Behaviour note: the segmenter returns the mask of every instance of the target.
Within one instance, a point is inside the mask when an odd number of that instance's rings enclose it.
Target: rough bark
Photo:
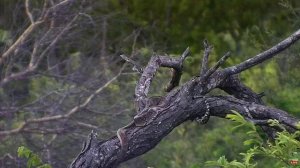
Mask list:
[[[137,108],[137,115],[132,123],[125,130],[124,135],[126,139],[126,148],[121,144],[120,139],[116,136],[104,141],[97,140],[95,132],[91,134],[84,147],[80,153],[70,166],[76,168],[96,167],[99,168],[112,168],[116,167],[121,163],[141,155],[152,149],[167,135],[176,127],[186,121],[191,120],[199,120],[206,124],[210,116],[225,118],[233,109],[250,121],[263,127],[266,132],[272,133],[277,128],[272,128],[266,123],[270,119],[275,119],[290,131],[294,131],[299,129],[299,119],[294,118],[286,112],[279,109],[266,106],[261,100],[262,94],[257,94],[247,87],[238,79],[237,74],[254,66],[261,63],[279,53],[293,44],[300,38],[300,30],[299,30],[273,47],[241,63],[222,70],[218,70],[219,66],[230,56],[227,52],[213,67],[209,68],[207,64],[211,48],[206,41],[204,44],[205,53],[203,58],[201,72],[199,76],[195,77],[178,88],[173,89],[178,85],[182,71],[183,61],[188,54],[186,50],[179,59],[171,58],[167,56],[154,56],[143,70],[140,80],[137,84],[135,92]],[[147,97],[149,88],[157,70],[160,66],[165,67],[173,68],[175,72],[168,88],[169,93],[154,104],[150,103],[151,99]],[[208,96],[207,93],[216,88],[221,89],[228,93],[228,96]],[[142,125],[139,121],[143,121]]]

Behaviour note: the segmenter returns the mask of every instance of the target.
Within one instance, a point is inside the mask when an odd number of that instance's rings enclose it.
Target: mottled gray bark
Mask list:
[[[195,77],[178,88],[174,89],[179,82],[184,58],[188,55],[186,50],[182,56],[177,59],[166,56],[154,56],[143,70],[142,75],[136,87],[135,93],[138,113],[131,124],[124,128],[121,135],[112,137],[104,141],[99,141],[94,133],[91,134],[83,149],[70,166],[74,168],[80,168],[94,167],[101,168],[112,168],[116,167],[121,163],[141,155],[152,149],[167,135],[176,127],[186,121],[191,120],[199,120],[206,123],[210,116],[225,118],[233,109],[250,121],[261,126],[268,132],[272,132],[275,128],[271,129],[266,120],[275,119],[290,131],[294,131],[299,129],[299,120],[289,115],[288,113],[281,110],[264,105],[261,99],[262,94],[257,94],[243,84],[235,75],[264,61],[271,58],[276,54],[287,48],[300,38],[300,30],[270,49],[263,52],[246,61],[234,66],[220,70],[217,68],[228,58],[229,53],[225,54],[212,68],[208,68],[207,62],[211,48],[205,41],[205,53],[202,64],[201,72],[199,76]],[[168,89],[169,93],[154,103],[147,96],[149,88],[157,70],[160,66],[173,68],[175,70],[171,85]],[[216,88],[221,89],[228,93],[228,96],[208,96],[207,93]]]

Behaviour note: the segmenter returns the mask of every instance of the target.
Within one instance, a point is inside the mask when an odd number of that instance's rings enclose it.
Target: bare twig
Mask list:
[[[220,66],[221,65],[229,58],[230,54],[230,52],[228,52],[223,56],[222,56],[220,60],[211,68],[207,71],[203,77],[202,81],[203,80],[204,80],[208,79],[215,71],[216,73],[216,71]]]
[[[204,76],[205,72],[206,73],[208,69],[208,61],[209,55],[213,47],[214,46],[209,45],[207,40],[204,40],[203,42],[204,50],[205,48],[203,57],[202,61],[202,65],[201,68],[200,77]]]
[[[42,21],[39,21],[35,22],[36,23],[30,25],[20,36],[8,49],[8,50],[5,51],[0,58],[0,65],[4,63],[5,59],[7,59],[7,57],[9,57],[12,53],[13,52],[22,44],[37,27],[39,25],[44,22]]]
[[[99,127],[91,124],[77,121],[76,123],[79,127],[80,126],[91,129],[95,129],[95,130],[99,129]]]
[[[36,42],[35,41],[31,55],[30,62],[28,66],[28,67],[33,68],[35,64],[35,62],[37,58],[36,59],[37,55],[38,45],[40,45]]]
[[[96,26],[96,24],[91,15],[88,15],[90,14],[80,12],[79,15],[83,16],[89,19],[91,24],[94,26]]]
[[[106,40],[107,36],[107,25],[108,27],[107,23],[107,19],[108,18],[104,17],[102,25],[102,33],[101,48],[101,59],[102,59],[103,59],[106,54],[106,46],[107,38]],[[100,60],[102,61],[103,61],[103,60]]]
[[[123,54],[119,56],[121,57],[121,58],[133,65],[133,70],[138,72],[139,73],[143,73],[143,69],[141,65],[140,65],[136,62],[131,59]]]
[[[262,62],[271,58],[277,54],[281,52],[289,47],[293,44],[300,39],[300,29],[288,37],[284,40],[267,50],[261,53],[260,53],[253,57],[237,65],[224,69],[227,75],[230,75],[239,73],[256,65],[262,63]]]
[[[40,63],[45,56],[49,50],[49,49],[53,47],[62,36],[70,29],[72,25],[76,20],[78,16],[77,14],[66,26],[53,40],[47,47],[48,48],[44,49],[42,53],[38,56],[37,57],[36,51],[38,50],[37,47],[38,44],[35,45],[32,53],[30,63],[26,69],[22,71],[15,73],[11,74],[0,81],[0,86],[2,86],[13,80],[26,79],[33,75],[40,64]]]
[[[33,17],[29,9],[29,0],[26,0],[25,3],[26,13],[28,16],[31,22],[31,25],[27,28],[26,29],[12,45],[1,55],[0,60],[0,65],[4,63],[4,62],[12,53],[13,52],[32,34],[41,23],[45,22],[45,15],[47,15],[46,13],[50,14],[49,13],[58,11],[70,5],[75,1],[73,0],[65,0],[55,5],[46,11],[45,12],[46,8],[47,5],[45,0],[44,7],[44,8],[41,15],[37,20],[38,21],[34,21]]]
[[[47,47],[39,56],[36,60],[33,61],[34,63],[35,70],[38,67],[41,61],[45,56],[46,54],[60,39],[71,27],[76,20],[77,20],[78,16],[79,15],[75,15],[71,21],[66,25],[62,31],[60,31],[60,32]]]
[[[183,64],[183,63],[187,56],[188,57],[190,54],[190,49],[188,46],[186,49],[182,54],[180,58],[181,64]]]
[[[29,7],[30,9],[29,4],[29,0],[25,0],[25,5],[26,13],[32,25],[33,24],[35,23],[32,13],[31,14]]]
[[[21,123],[19,127],[11,130],[0,131],[0,136],[3,135],[7,135],[16,134],[23,131],[28,125],[35,123],[40,123],[44,122],[57,121],[61,119],[67,119],[80,110],[86,107],[98,94],[106,88],[118,78],[122,73],[125,67],[125,64],[120,70],[118,74],[112,78],[103,85],[96,90],[86,98],[84,102],[74,107],[65,114],[52,116],[40,117],[42,118],[29,119],[26,121],[22,123]],[[26,130],[27,132],[30,130]]]

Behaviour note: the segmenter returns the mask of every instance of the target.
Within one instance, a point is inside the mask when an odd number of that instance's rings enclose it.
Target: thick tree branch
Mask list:
[[[237,98],[245,101],[252,102],[259,104],[263,104],[263,102],[261,98],[261,95],[257,94],[251,89],[243,84],[239,79],[237,75],[234,75],[230,76],[222,83],[218,87],[226,92],[231,95],[232,95]]]
[[[237,75],[234,75],[230,76],[218,87],[223,90],[229,94],[232,95],[237,98],[248,102],[252,102],[263,105],[264,104],[261,98],[262,96],[262,94],[257,94],[250,88],[246,86],[239,80]],[[260,124],[260,125],[262,129],[268,136],[271,140],[274,140],[276,136],[276,130],[272,128],[265,125]],[[250,113],[248,119],[252,121],[254,120]]]
[[[171,107],[165,110],[160,111],[157,117],[148,125],[141,127],[134,126],[127,128],[127,134],[130,139],[128,139],[128,149],[124,155],[120,155],[121,153],[121,144],[116,136],[103,142],[97,141],[96,137],[88,149],[77,157],[71,167],[87,167],[110,168],[114,167],[120,163],[143,154],[156,146],[160,141],[163,138],[177,126],[188,120],[195,120],[198,116],[202,116],[205,111],[206,106],[204,100],[207,99],[210,105],[210,115],[225,118],[227,114],[231,114],[233,109],[242,115],[247,118],[249,112],[255,118],[267,120],[270,119],[277,119],[281,124],[286,125],[294,129],[299,129],[299,120],[289,115],[284,111],[269,107],[248,102],[231,97],[213,97],[201,98],[187,101],[183,96],[184,92],[181,92],[177,99],[177,102],[172,103]],[[122,158],[118,157],[122,156]]]
[[[284,111],[264,105],[261,99],[261,95],[257,94],[243,84],[235,75],[264,61],[271,58],[276,54],[284,50],[300,38],[300,30],[285,40],[268,50],[248,60],[237,65],[222,70],[218,70],[219,66],[228,58],[229,54],[225,54],[213,67],[208,70],[207,65],[210,48],[205,42],[205,52],[200,76],[196,77],[182,85],[180,88],[172,90],[156,103],[149,103],[149,99],[147,96],[151,83],[159,67],[168,67],[176,70],[181,68],[183,59],[176,59],[165,56],[153,56],[145,68],[136,88],[135,93],[139,114],[135,116],[133,121],[122,129],[122,138],[115,136],[105,141],[98,141],[94,133],[92,133],[89,139],[81,152],[73,162],[71,167],[82,168],[90,167],[107,168],[114,168],[125,161],[143,154],[154,148],[158,143],[176,127],[186,121],[191,120],[205,120],[206,123],[210,116],[225,118],[227,114],[233,114],[232,110],[236,111],[250,121],[263,127],[270,128],[266,123],[269,119],[276,120],[283,126],[292,132],[300,129],[300,120],[293,117]],[[219,88],[234,96],[207,96],[207,93],[216,88]]]
[[[248,113],[250,113],[253,118],[253,119],[262,120],[271,119],[278,120],[280,124],[293,128],[295,130],[299,130],[300,126],[300,120],[294,117],[293,117],[286,112],[282,110],[250,102],[245,101],[228,96],[219,96],[212,99],[210,101],[210,105],[211,103],[212,110],[211,114],[214,116],[221,117],[226,117],[226,115],[231,113],[233,113],[227,110],[235,110],[245,117],[248,118]]]

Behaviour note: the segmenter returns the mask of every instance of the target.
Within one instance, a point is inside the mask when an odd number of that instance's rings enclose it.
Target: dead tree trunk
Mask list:
[[[135,98],[137,114],[132,122],[118,131],[118,135],[104,141],[97,140],[95,133],[91,133],[88,140],[80,153],[70,166],[73,168],[85,168],[89,167],[106,168],[112,168],[116,167],[121,163],[143,154],[152,149],[167,135],[176,127],[186,121],[191,120],[197,120],[203,123],[207,122],[211,116],[224,118],[234,110],[250,121],[262,127],[271,137],[277,128],[272,128],[268,124],[268,119],[275,119],[287,129],[292,132],[299,129],[299,120],[291,116],[287,112],[264,105],[261,99],[262,95],[254,93],[250,88],[246,86],[238,79],[237,74],[269,59],[289,47],[300,38],[300,30],[299,30],[281,42],[269,49],[239,64],[223,69],[218,69],[225,61],[229,57],[230,53],[226,53],[213,67],[208,68],[208,58],[212,47],[204,40],[204,47],[205,49],[203,58],[201,71],[199,75],[177,88],[175,88],[179,83],[182,71],[183,62],[189,53],[188,49],[184,52],[180,58],[173,58],[166,56],[153,56],[146,67],[143,69],[127,57],[121,56],[138,68],[138,71],[142,73],[141,77],[136,87],[135,94]],[[148,91],[155,74],[159,67],[168,67],[174,70],[172,78],[167,88],[168,94],[159,99],[147,98]],[[208,96],[207,93],[216,88],[221,89],[228,93],[228,96]]]

